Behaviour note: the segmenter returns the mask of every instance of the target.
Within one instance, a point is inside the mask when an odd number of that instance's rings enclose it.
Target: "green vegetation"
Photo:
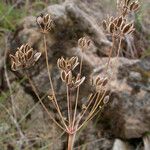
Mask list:
[[[19,20],[25,16],[26,15],[25,11],[22,11],[22,9],[15,8],[15,6],[6,4],[5,3],[1,1],[0,4],[0,17],[1,15],[0,22],[0,30],[4,31],[7,30],[14,31]]]

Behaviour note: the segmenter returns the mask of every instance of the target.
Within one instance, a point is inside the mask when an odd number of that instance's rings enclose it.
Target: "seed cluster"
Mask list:
[[[40,58],[41,54],[40,52],[35,52],[28,44],[24,44],[26,45],[22,45],[19,49],[18,47],[17,50],[14,56],[11,54],[9,55],[11,59],[11,69],[14,71],[20,70],[21,69],[28,68],[34,65],[36,61]]]
[[[71,57],[69,60],[68,58],[64,59],[62,56],[59,60],[58,58],[57,65],[58,67],[61,71],[61,77],[62,81],[66,83],[68,85],[73,88],[77,88],[79,86],[84,82],[85,78],[85,77],[80,78],[80,77],[79,73],[76,78],[74,76],[73,78],[72,72],[79,63],[78,61],[78,57]]]
[[[54,25],[53,21],[50,16],[51,15],[47,14],[45,16],[42,14],[36,18],[36,21],[39,26],[41,29],[43,33],[48,33],[48,31],[50,31]]]
[[[136,12],[139,8],[140,6],[138,0],[134,1],[130,0],[124,0],[120,2],[120,8],[123,16],[125,16],[130,13],[132,12]]]
[[[135,31],[134,27],[134,23],[133,22],[129,23],[128,24],[127,19],[123,18],[123,16],[118,17],[114,18],[115,17],[110,17],[106,20],[103,21],[103,28],[109,32],[109,33],[114,35],[116,37],[122,36],[122,37],[128,34],[130,34]]]
[[[67,58],[65,59],[62,57],[58,59],[57,64],[58,68],[66,72],[68,72],[75,69],[75,67],[79,64],[78,59],[78,57],[72,57],[69,59]]]
[[[79,48],[83,51],[89,47],[91,43],[91,40],[87,37],[83,37],[78,40],[78,44]]]
[[[132,2],[132,0],[120,0],[118,5],[119,5],[118,8],[120,11],[120,13],[116,16],[118,17],[112,17],[114,16],[108,17],[105,21],[104,19],[102,23],[104,30],[105,30],[110,34],[115,37],[117,38],[121,37],[125,37],[123,36],[130,34],[135,31],[134,24],[133,22],[128,22],[127,19],[127,15],[132,12],[136,12],[139,8],[140,6],[138,0]]]

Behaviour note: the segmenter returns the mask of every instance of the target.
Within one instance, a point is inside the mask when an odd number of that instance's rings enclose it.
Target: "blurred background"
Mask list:
[[[17,48],[23,44],[28,43],[36,50],[42,52],[44,51],[43,39],[36,23],[36,17],[40,14],[51,14],[55,24],[54,28],[47,36],[48,56],[54,84],[57,95],[62,111],[66,112],[65,93],[64,87],[61,82],[59,72],[56,65],[56,60],[62,56],[67,57],[75,56],[82,57],[77,45],[78,39],[84,36],[88,36],[92,41],[90,49],[86,50],[84,55],[83,74],[87,76],[87,80],[92,76],[100,75],[104,71],[104,67],[108,59],[109,50],[112,42],[110,36],[102,29],[102,20],[109,15],[116,16],[116,0],[25,0],[1,0],[0,3],[0,150],[65,150],[67,146],[67,139],[66,134],[57,127],[49,118],[47,114],[41,106],[23,72],[24,71],[13,72],[11,69],[9,54],[14,54]],[[108,104],[101,113],[96,116],[88,125],[82,128],[77,135],[74,149],[79,150],[150,150],[150,27],[150,2],[149,0],[139,1],[141,6],[138,12],[129,16],[128,20],[134,20],[136,31],[131,35],[126,37],[122,42],[121,49],[122,53],[117,59],[114,54],[109,69],[112,79],[109,83],[111,94],[111,98]],[[44,57],[42,57],[33,68],[29,69],[29,73],[32,78],[45,105],[50,112],[54,114],[55,118],[59,119],[55,109],[47,98],[47,95],[50,90]],[[81,99],[78,110],[89,93],[91,88],[91,83],[88,80],[82,91],[80,93]]]

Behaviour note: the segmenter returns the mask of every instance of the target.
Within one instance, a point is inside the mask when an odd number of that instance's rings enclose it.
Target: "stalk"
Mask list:
[[[64,117],[63,117],[58,104],[57,101],[54,89],[52,81],[51,73],[49,69],[48,55],[47,51],[47,47],[45,33],[44,36],[44,49],[45,53],[46,63],[48,73],[50,84],[52,90],[52,94],[54,98],[55,105],[59,115],[66,129],[67,129],[67,126],[65,122]]]
[[[75,140],[75,133],[71,134],[68,134],[68,150],[73,150],[73,148]]]

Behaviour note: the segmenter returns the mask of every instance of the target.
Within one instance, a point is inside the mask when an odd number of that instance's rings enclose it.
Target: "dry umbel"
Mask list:
[[[9,57],[10,55],[11,61],[11,68],[14,72],[15,71],[22,69],[28,68],[34,65],[36,61],[40,58],[41,54],[40,52],[35,52],[28,44],[24,44],[26,45],[22,45],[19,49],[18,47],[17,50],[14,56],[10,54]]]
[[[118,7],[117,16],[115,17],[111,16],[104,20],[103,19],[102,25],[105,31],[107,31],[110,36],[111,36],[112,40],[112,46],[110,50],[109,56],[111,56],[113,51],[114,50],[115,56],[123,55],[121,48],[122,40],[126,38],[126,36],[132,34],[135,30],[134,26],[134,22],[133,21],[129,22],[127,19],[129,14],[132,12],[134,12],[134,13],[138,10],[140,6],[138,0],[134,1],[130,0],[118,0],[117,3],[117,9]],[[118,43],[118,48],[119,49],[115,50],[114,49],[116,43]],[[127,53],[129,52],[124,52]]]
[[[53,20],[52,20],[50,15],[48,14],[45,15],[45,16],[42,14],[40,14],[36,19],[36,21],[43,33],[48,33],[48,31],[50,31],[54,25],[53,22]]]
[[[108,30],[108,33],[112,35],[116,38],[123,37],[126,35],[130,34],[135,31],[134,24],[133,22],[128,23],[126,19],[124,18],[122,17],[124,16],[120,16],[120,17],[113,18],[115,17],[110,17],[106,20],[103,20],[103,27],[107,32]]]

